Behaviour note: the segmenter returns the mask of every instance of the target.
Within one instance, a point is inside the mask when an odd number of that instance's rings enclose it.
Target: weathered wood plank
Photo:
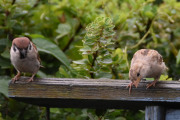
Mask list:
[[[130,96],[126,87],[130,82],[129,80],[123,80],[101,79],[81,79],[59,78],[48,78],[36,79],[30,83],[25,82],[27,78],[22,78],[14,84],[9,83],[9,97],[29,103],[35,104],[43,106],[56,107],[71,107],[82,108],[86,107],[93,108],[127,108],[144,109],[146,105],[160,105],[165,106],[163,105],[174,107],[176,108],[180,103],[180,82],[178,81],[165,82],[163,81],[157,83],[155,88],[146,89],[146,84],[151,81],[142,81],[137,89],[133,87],[131,95]]]

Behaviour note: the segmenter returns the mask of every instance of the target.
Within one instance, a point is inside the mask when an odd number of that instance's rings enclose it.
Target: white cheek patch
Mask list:
[[[19,50],[15,47],[16,48],[12,47],[11,50],[10,55],[11,53],[11,58],[19,58],[20,52],[19,54]]]

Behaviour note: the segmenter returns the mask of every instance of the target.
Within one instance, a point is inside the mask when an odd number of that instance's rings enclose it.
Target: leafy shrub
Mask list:
[[[179,79],[180,71],[179,65],[180,61],[180,29],[179,25],[180,17],[180,3],[175,0],[165,0],[161,2],[150,0],[111,0],[113,1],[103,0],[94,1],[88,0],[64,0],[60,1],[56,0],[47,1],[7,0],[0,0],[0,77],[1,75],[0,86],[0,119],[16,119],[24,117],[26,119],[44,119],[44,108],[40,108],[15,101],[7,98],[7,88],[8,80],[16,74],[15,70],[12,66],[9,59],[9,51],[12,39],[19,36],[27,36],[31,38],[33,42],[37,45],[43,65],[46,68],[40,70],[37,75],[39,77],[62,77],[85,78],[101,78],[124,79],[128,79],[128,74],[129,64],[133,54],[139,49],[144,48],[156,49],[161,53],[169,69],[168,76],[161,76],[161,79],[169,79],[170,76],[174,80]],[[51,109],[51,113],[52,119],[57,119],[59,115],[64,119],[72,119],[75,115],[79,119],[96,119],[95,110],[83,109]],[[142,117],[144,113],[140,111],[114,110],[107,110],[106,114],[104,114],[104,118],[109,119],[143,119]],[[21,112],[25,107],[29,114],[21,113]],[[34,117],[28,116],[32,114]]]

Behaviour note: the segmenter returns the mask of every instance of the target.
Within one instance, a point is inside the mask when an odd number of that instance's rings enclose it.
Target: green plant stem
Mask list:
[[[16,0],[12,0],[12,4],[11,2],[12,5],[15,4]]]
[[[171,50],[175,57],[176,55],[177,57],[178,51],[177,49],[171,41],[175,40],[174,39],[174,34],[172,32],[170,35],[170,41],[168,38],[167,40],[171,48]]]
[[[37,0],[33,7],[34,8],[38,6],[40,1],[41,0]]]
[[[94,66],[95,62],[98,55],[98,51],[96,51],[93,55],[93,61],[91,67],[92,69]],[[92,71],[90,74],[91,78],[95,78],[94,75],[94,73]]]
[[[133,49],[137,47],[141,44],[142,44],[145,39],[149,34],[150,32],[150,28],[146,33],[141,39],[142,40],[138,40],[140,41],[135,45],[129,48],[132,49]]]
[[[143,42],[150,33],[151,31],[151,27],[153,23],[153,22],[155,19],[155,18],[151,20],[148,20],[148,25],[147,23],[146,31],[147,31],[144,35],[139,41],[137,44],[129,48],[132,49],[133,49],[137,47],[141,44],[143,43]]]

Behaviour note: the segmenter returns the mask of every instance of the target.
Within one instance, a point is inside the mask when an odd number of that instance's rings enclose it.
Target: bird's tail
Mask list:
[[[44,66],[40,65],[40,67],[45,68]]]

